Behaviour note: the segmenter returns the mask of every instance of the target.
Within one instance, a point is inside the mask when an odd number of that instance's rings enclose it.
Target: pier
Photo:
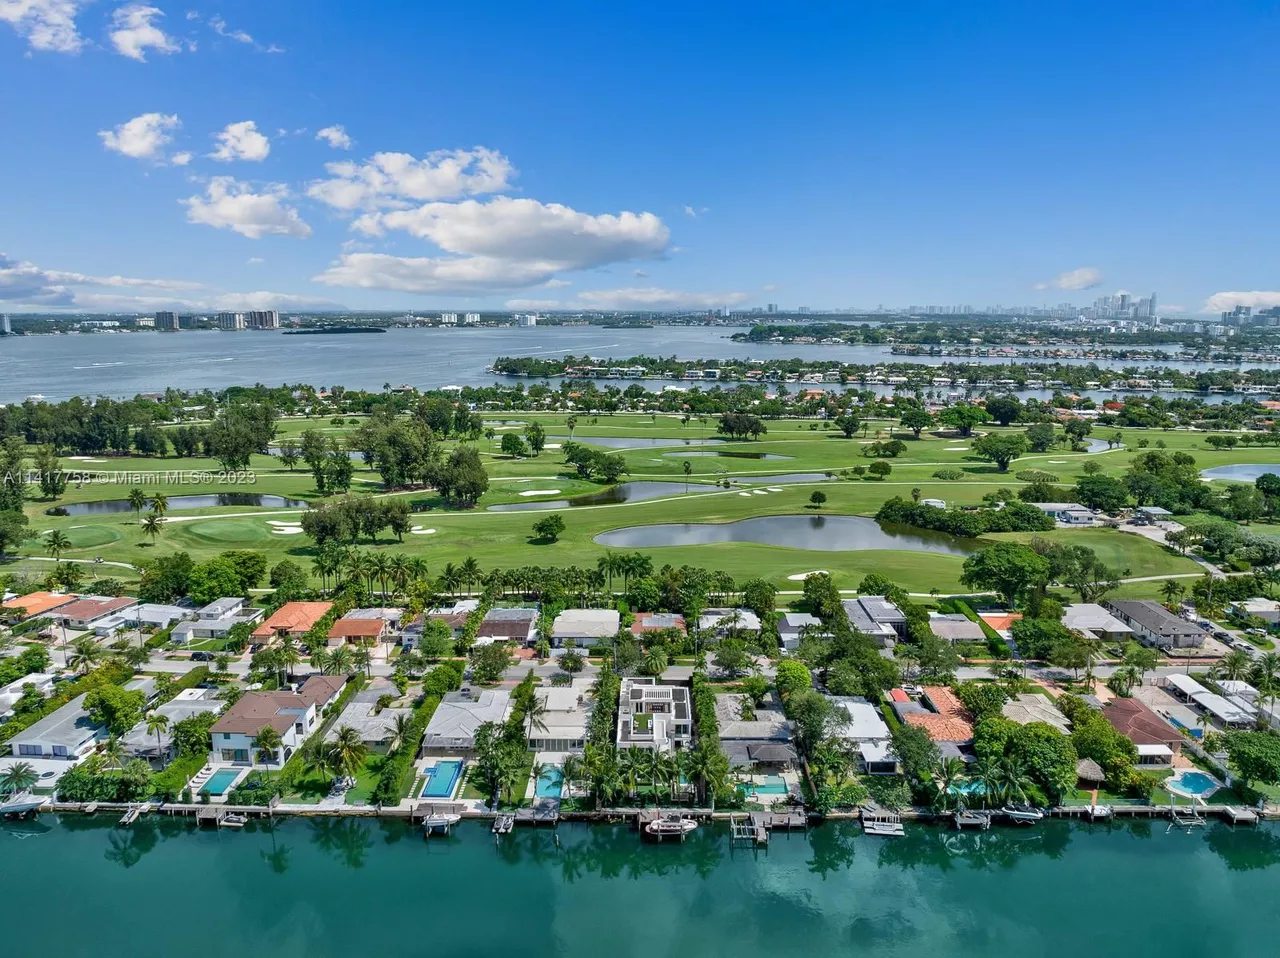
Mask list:
[[[863,809],[860,816],[864,834],[881,837],[901,837],[905,835],[905,828],[898,813],[880,809]]]

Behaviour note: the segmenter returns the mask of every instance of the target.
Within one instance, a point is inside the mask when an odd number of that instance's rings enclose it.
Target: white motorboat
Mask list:
[[[438,813],[429,815],[424,820],[424,827],[431,830],[450,827],[461,820],[461,816],[457,814],[448,814]]]
[[[37,810],[49,801],[48,797],[35,795],[29,792],[23,792],[8,797],[0,801],[0,816],[17,816],[24,815]]]
[[[646,832],[651,835],[659,837],[674,836],[680,836],[690,832],[698,827],[697,821],[691,818],[674,814],[668,814],[649,822],[645,827]]]
[[[1033,824],[1044,818],[1044,812],[1029,805],[1021,804],[1008,804],[1001,809],[1001,813],[1013,823]]]

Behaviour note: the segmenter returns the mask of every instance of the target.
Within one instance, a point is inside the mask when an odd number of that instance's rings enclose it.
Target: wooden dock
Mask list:
[[[145,813],[150,806],[146,804],[138,804],[129,806],[117,824],[121,827],[126,827],[130,825]]]
[[[740,816],[734,815],[730,817],[731,843],[748,843],[758,845],[767,845],[769,840],[768,830],[752,821],[750,816]]]
[[[750,818],[754,824],[769,831],[778,830],[807,830],[808,824],[808,817],[802,812],[775,813],[769,812],[750,812]]]
[[[202,806],[198,811],[196,816],[198,825],[203,826],[207,824],[212,824],[216,827],[221,827],[223,820],[228,813],[225,806],[215,805]]]
[[[895,812],[879,809],[863,809],[860,816],[864,834],[880,837],[905,837],[905,829],[899,814]]]
[[[990,813],[975,811],[962,810],[954,813],[952,818],[957,830],[963,830],[967,828],[976,828],[980,830],[988,830],[991,826],[992,817]]]

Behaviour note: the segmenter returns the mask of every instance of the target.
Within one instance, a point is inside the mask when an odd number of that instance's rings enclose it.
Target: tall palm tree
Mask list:
[[[412,717],[409,713],[401,711],[394,716],[392,722],[384,726],[384,730],[388,733],[388,754],[398,751],[403,746],[409,742],[414,728],[414,723]]]
[[[547,733],[548,729],[545,718],[549,711],[545,699],[534,695],[528,703],[525,714],[526,739],[532,740],[533,732],[537,730]]]
[[[103,746],[102,753],[109,767],[113,767],[122,770],[128,762],[128,756],[123,743],[117,735],[111,735]]]
[[[1223,679],[1237,681],[1242,679],[1247,675],[1252,664],[1252,658],[1249,653],[1242,649],[1230,649],[1221,659],[1219,665],[1219,671]]]
[[[162,734],[169,727],[170,721],[167,715],[153,711],[146,716],[146,730],[148,734],[154,734],[157,741],[157,759],[163,763],[164,759]]]
[[[561,771],[564,784],[571,794],[575,783],[581,781],[585,770],[584,758],[574,754],[567,754],[561,762]]]
[[[597,569],[603,574],[607,576],[608,586],[611,593],[613,589],[613,577],[615,572],[619,571],[618,566],[618,556],[612,552],[607,551],[597,559]]]
[[[135,487],[130,490],[127,498],[131,509],[134,511],[136,516],[140,518],[141,512],[146,505],[148,500],[145,492],[141,488]]]
[[[396,553],[389,557],[388,565],[389,569],[388,575],[396,594],[400,594],[404,592],[410,577],[410,560],[402,553]]]
[[[348,784],[353,784],[357,773],[364,763],[368,753],[367,747],[363,742],[358,731],[350,726],[345,725],[339,728],[330,746],[332,759],[336,768]]]
[[[949,803],[954,799],[961,805],[962,801],[957,792],[953,791],[964,775],[965,771],[964,763],[956,757],[950,757],[940,760],[934,770],[933,779],[938,792],[938,802],[941,809],[945,811]]]
[[[0,795],[16,795],[27,791],[38,782],[39,777],[34,767],[30,762],[20,761],[9,766],[0,776]]]
[[[684,477],[685,490],[687,494],[689,490],[689,483],[693,468],[692,463],[687,459],[685,459],[682,465],[682,470]]]
[[[452,596],[457,594],[462,582],[458,569],[452,562],[446,564],[439,577],[439,584],[441,591],[448,595]]]
[[[283,745],[281,734],[271,726],[267,725],[260,729],[253,740],[253,746],[257,751],[260,762],[275,764],[279,758],[279,752]]]
[[[1160,589],[1166,605],[1171,607],[1177,603],[1185,593],[1185,587],[1178,581],[1171,579],[1166,579]]]
[[[71,543],[68,537],[64,533],[59,530],[52,530],[47,535],[45,539],[45,548],[54,559],[58,563],[63,552],[71,548]]]
[[[365,672],[366,677],[371,677],[371,673],[373,657],[369,648],[365,645],[361,645],[352,650],[351,657],[352,668],[356,670]]]
[[[156,493],[151,499],[151,512],[162,518],[167,512],[168,508],[168,499],[166,495],[161,493]]]
[[[295,639],[289,635],[282,637],[281,643],[276,652],[277,667],[284,673],[284,678],[292,680],[293,670],[303,660]]]
[[[85,635],[79,637],[72,643],[71,648],[67,656],[67,664],[74,670],[86,674],[106,659],[106,652],[93,637]]]
[[[142,519],[141,525],[142,533],[151,540],[152,545],[154,545],[155,540],[161,532],[163,520],[158,514],[152,513]]]
[[[481,577],[481,571],[477,562],[474,557],[468,556],[461,565],[458,571],[461,581],[466,585],[469,596],[475,582]]]
[[[354,665],[353,652],[349,645],[344,644],[333,649],[329,656],[330,674],[337,675],[349,675],[353,671]]]
[[[324,647],[320,647],[310,656],[310,666],[324,675],[328,675],[333,674],[330,653],[328,649]]]
[[[369,570],[370,576],[378,579],[381,588],[380,594],[385,601],[387,590],[387,580],[391,570],[390,559],[386,553],[375,553],[370,557]]]

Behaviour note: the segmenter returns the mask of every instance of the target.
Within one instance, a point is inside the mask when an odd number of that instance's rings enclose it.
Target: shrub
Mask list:
[[[1053,473],[1040,470],[1031,469],[1019,471],[1015,475],[1015,479],[1022,482],[1033,483],[1052,483],[1058,481],[1059,477]]]
[[[963,479],[965,474],[962,470],[953,468],[943,468],[937,470],[932,474],[933,478],[946,481],[953,481]]]

